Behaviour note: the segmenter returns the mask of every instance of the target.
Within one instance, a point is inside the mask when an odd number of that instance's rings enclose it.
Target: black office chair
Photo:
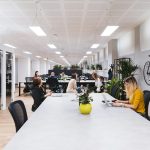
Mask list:
[[[150,117],[148,115],[148,110],[150,99],[150,91],[146,90],[142,92],[145,94],[144,95],[145,109],[145,118],[149,120],[150,122]]]
[[[8,108],[10,113],[11,113],[13,119],[15,123],[16,131],[17,132],[23,125],[27,120],[28,119],[26,109],[24,103],[20,100],[16,100],[18,101],[15,101],[11,103],[10,104]]]
[[[118,98],[119,95],[118,95],[120,88],[119,89],[119,84],[117,82],[112,88],[110,94],[112,97],[117,98]]]
[[[46,82],[49,86],[49,89],[54,92],[56,93],[60,93],[60,90],[59,83],[57,79],[58,78],[52,78],[54,77],[50,78],[52,77],[48,78]]]

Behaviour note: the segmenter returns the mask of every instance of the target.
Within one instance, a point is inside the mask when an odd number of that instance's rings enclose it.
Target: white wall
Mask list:
[[[150,19],[149,19],[146,21],[142,24],[141,23],[140,30],[140,43],[141,51],[150,50]]]
[[[40,69],[40,60],[38,59],[36,60],[32,60],[31,63],[31,76],[34,76],[35,72],[35,71],[39,71],[39,74],[41,74]]]
[[[131,31],[130,31],[122,36],[118,39],[118,57],[122,57],[126,55],[133,54],[135,50],[135,31],[133,30]]]
[[[46,74],[47,73],[46,66],[46,61],[40,61],[40,74]]]
[[[30,77],[31,75],[31,71],[30,73],[31,67],[31,63],[30,58],[18,58],[18,82],[25,81],[25,77]]]

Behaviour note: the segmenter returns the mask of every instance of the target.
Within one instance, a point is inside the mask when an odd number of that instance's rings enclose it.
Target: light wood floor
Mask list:
[[[0,110],[0,150],[4,149],[3,148],[9,141],[14,135],[16,133],[15,128],[15,126],[12,118],[8,110],[8,109],[4,111]],[[15,95],[15,100],[23,100],[23,101],[25,104],[27,110],[28,118],[31,115],[32,111],[31,112],[31,107],[33,103],[33,100],[31,96],[29,95],[24,95],[18,96],[18,92],[17,92],[15,93],[16,97]],[[7,100],[7,103],[9,103],[9,100]],[[18,91],[18,89],[16,90]]]

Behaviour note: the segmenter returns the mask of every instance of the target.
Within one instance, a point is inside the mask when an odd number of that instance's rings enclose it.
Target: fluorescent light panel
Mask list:
[[[87,51],[86,54],[88,54],[88,55],[93,53],[91,52],[93,51]]]
[[[15,49],[16,47],[12,45],[8,44],[2,44],[4,45],[11,48]]]
[[[61,54],[62,53],[58,51],[54,52],[57,54]]]
[[[28,55],[32,54],[32,53],[28,51],[24,51],[25,54],[30,54]]]
[[[36,56],[37,58],[41,58],[41,56]]]
[[[30,26],[29,28],[38,36],[46,36],[46,34],[42,29],[40,26]]]
[[[90,47],[94,49],[99,47],[99,44],[94,44]]]
[[[56,49],[56,46],[53,44],[48,44],[48,46],[52,49]]]
[[[100,35],[103,36],[109,36],[119,28],[119,26],[107,26],[104,30],[102,34]]]

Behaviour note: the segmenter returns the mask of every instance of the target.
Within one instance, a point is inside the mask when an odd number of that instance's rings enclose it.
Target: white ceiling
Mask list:
[[[90,48],[93,43],[100,43],[100,47],[104,47],[104,46],[110,38],[117,38],[123,33],[138,25],[150,16],[150,0],[38,0],[38,4],[35,0],[0,0],[0,44],[8,43],[18,48],[15,50],[19,58],[19,52],[21,55],[23,51],[30,51],[33,53],[32,56],[40,55],[44,58],[48,58],[62,64],[65,64],[63,60],[57,55],[55,53],[56,50],[50,49],[47,45],[48,43],[52,43],[56,45],[58,51],[61,51],[67,60],[72,64],[77,64]],[[121,27],[109,38],[99,36],[101,33],[107,25],[118,25]],[[37,25],[41,26],[46,33],[48,37],[37,37],[28,27],[32,25]],[[98,48],[97,50],[92,50],[94,53],[102,48]],[[37,9],[37,18],[35,18],[36,14]]]

